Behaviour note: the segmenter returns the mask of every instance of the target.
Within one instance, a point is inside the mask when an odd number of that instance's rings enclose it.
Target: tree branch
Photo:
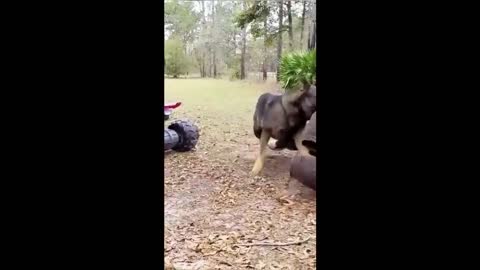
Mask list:
[[[233,246],[284,246],[301,244],[307,242],[310,238],[310,236],[309,235],[306,239],[298,241],[293,242],[281,243],[264,243],[266,242],[260,243],[256,243],[240,244],[236,244]]]

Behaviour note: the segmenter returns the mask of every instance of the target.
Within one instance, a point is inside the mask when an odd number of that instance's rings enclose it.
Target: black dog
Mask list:
[[[316,110],[316,86],[312,85],[309,87],[305,87],[295,92],[281,95],[275,95],[268,93],[261,95],[257,101],[256,108],[253,119],[255,123],[253,127],[255,136],[260,140],[260,154],[257,159],[251,173],[256,176],[262,170],[266,156],[266,147],[270,138],[277,139],[276,146],[272,149],[276,150],[286,148],[293,150],[298,150],[306,148],[300,142],[300,135],[306,123]]]

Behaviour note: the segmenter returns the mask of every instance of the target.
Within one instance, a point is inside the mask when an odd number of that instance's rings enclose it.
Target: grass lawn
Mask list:
[[[275,89],[272,83],[266,84],[249,82],[207,79],[165,79],[165,102],[171,102],[182,101],[182,106],[173,113],[183,116],[193,115],[197,115],[199,110],[206,116],[225,118],[230,118],[233,120],[248,120],[250,123],[253,116],[254,108],[259,95],[267,90]]]
[[[238,140],[242,136],[255,140],[252,129],[253,125],[253,115],[256,103],[259,96],[266,91],[275,89],[274,83],[257,83],[245,81],[235,81],[212,79],[165,79],[165,102],[182,102],[181,106],[175,110],[169,122],[182,118],[194,121],[199,127],[201,131],[201,141],[197,148],[209,148],[211,143],[219,143]]]

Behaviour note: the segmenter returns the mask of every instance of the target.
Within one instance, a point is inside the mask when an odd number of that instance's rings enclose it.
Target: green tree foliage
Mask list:
[[[241,28],[241,29],[245,28],[247,24],[257,21],[263,21],[264,18],[269,16],[269,7],[263,2],[256,1],[245,10],[241,12],[236,16],[234,20],[237,26]],[[259,37],[260,35],[261,37],[261,33],[257,33]]]
[[[188,73],[189,68],[189,62],[184,52],[184,47],[182,42],[178,39],[170,39],[165,42],[165,70],[167,75],[170,75],[176,78],[180,75]]]
[[[283,88],[287,91],[291,91],[296,89],[299,87],[309,86],[309,85],[314,83],[316,79],[316,50],[305,52],[294,52],[286,54],[281,58],[280,67],[280,76],[279,78]]]
[[[194,11],[192,2],[180,2],[176,0],[165,3],[165,11],[164,16],[165,24],[165,28],[173,37],[181,39],[184,45],[188,43],[193,41],[195,37],[195,31],[201,15]]]
[[[259,79],[263,74],[263,80],[267,80],[267,74],[277,70],[280,57],[278,53],[278,46],[284,48],[281,52],[285,53],[298,50],[307,49],[307,42],[310,38],[313,29],[309,23],[312,19],[313,5],[311,1],[291,1],[291,12],[293,31],[293,47],[290,48],[291,37],[286,33],[290,26],[287,22],[288,16],[287,2],[284,1],[284,7],[287,11],[280,29],[279,16],[279,2],[266,0],[225,1],[217,0],[191,1],[175,0],[165,1],[164,8],[165,31],[164,40],[176,39],[182,42],[184,52],[189,62],[189,71],[191,76],[210,77],[227,77],[232,73],[234,78],[239,73],[235,70],[243,70],[246,75]],[[173,64],[168,61],[167,65]]]
[[[268,45],[272,45],[274,40],[282,33],[289,29],[287,26],[283,27],[280,29],[273,27],[271,22],[268,26],[263,24],[265,19],[269,19],[274,15],[273,8],[269,6],[268,2],[262,1],[256,1],[250,5],[247,9],[243,11],[238,13],[234,18],[234,22],[236,26],[242,29],[250,25],[250,32],[253,38],[266,37],[266,42]]]

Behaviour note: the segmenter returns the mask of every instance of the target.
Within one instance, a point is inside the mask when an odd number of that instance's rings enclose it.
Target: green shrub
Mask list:
[[[308,86],[315,83],[316,77],[316,50],[305,52],[295,52],[289,53],[285,55],[281,58],[280,65],[280,73],[279,79],[281,83],[283,88],[287,91],[291,91],[300,87]]]
[[[234,69],[230,69],[230,80],[236,80],[240,79],[240,77],[241,73],[239,68],[232,68]]]
[[[179,75],[186,74],[189,70],[189,61],[184,52],[183,44],[180,40],[176,39],[170,39],[165,42],[165,73],[172,76],[176,79]]]

